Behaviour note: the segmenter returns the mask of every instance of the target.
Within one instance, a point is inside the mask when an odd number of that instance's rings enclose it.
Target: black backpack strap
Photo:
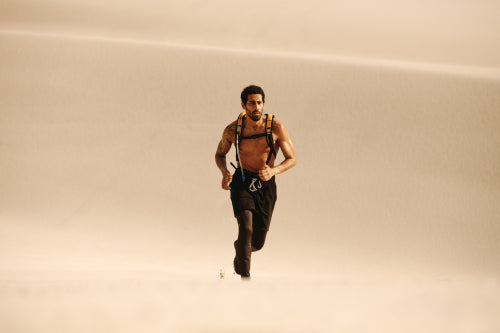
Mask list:
[[[266,139],[268,144],[270,148],[270,151],[267,158],[266,163],[267,164],[268,164],[273,154],[276,157],[277,154],[274,148],[274,141],[272,133],[274,116],[273,114],[267,114],[266,125]]]
[[[241,140],[241,135],[243,126],[243,122],[246,115],[245,111],[244,113],[243,111],[238,117],[236,126],[235,137],[236,157],[236,161],[239,162],[239,144]]]
[[[240,167],[242,176],[242,182],[245,182],[245,177],[242,164],[239,160],[239,146],[240,138],[243,126],[243,121],[246,114],[246,112],[242,112],[239,116],[237,121],[237,125],[235,135],[235,140],[236,156],[236,160],[238,163]]]
[[[275,158],[278,155],[274,148],[274,141],[272,133],[274,116],[273,114],[266,114],[266,132],[262,134],[259,134],[248,137],[243,137],[241,136],[244,120],[246,113],[242,112],[239,116],[237,122],[235,135],[236,161],[239,163],[243,174],[243,168],[240,162],[239,157],[239,144],[243,138],[248,139],[257,138],[266,135],[266,140],[270,149],[266,162],[267,165],[274,154]],[[244,174],[243,177],[244,180]]]

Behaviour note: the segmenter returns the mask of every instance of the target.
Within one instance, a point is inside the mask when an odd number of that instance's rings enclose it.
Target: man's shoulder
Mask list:
[[[228,137],[228,138],[232,138],[234,137],[236,133],[236,129],[237,121],[234,121],[225,127],[224,131],[224,135]]]
[[[280,131],[284,129],[285,127],[285,125],[280,120],[275,117],[273,119],[273,131]]]
[[[228,125],[226,126],[225,131],[228,130],[230,130],[235,131],[236,129],[237,121],[234,121],[232,122]]]

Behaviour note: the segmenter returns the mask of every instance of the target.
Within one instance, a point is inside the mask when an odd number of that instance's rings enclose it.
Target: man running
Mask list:
[[[233,262],[235,272],[243,278],[250,278],[250,270],[251,252],[260,250],[263,246],[270,224],[276,200],[276,190],[275,175],[282,173],[296,165],[296,156],[293,144],[286,128],[280,121],[270,115],[264,114],[265,98],[264,91],[259,86],[252,85],[245,88],[241,94],[241,105],[244,111],[237,120],[228,125],[225,129],[215,155],[215,161],[222,174],[222,188],[230,191],[234,214],[238,223],[238,237],[234,244],[236,255]],[[233,176],[227,167],[226,156],[234,142],[238,164]],[[281,147],[285,160],[275,167],[275,160]]]

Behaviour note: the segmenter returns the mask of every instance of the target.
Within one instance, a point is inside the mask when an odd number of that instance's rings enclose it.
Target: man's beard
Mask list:
[[[260,120],[262,116],[262,112],[258,112],[258,114],[255,114],[252,112],[249,117],[254,121],[258,121]]]

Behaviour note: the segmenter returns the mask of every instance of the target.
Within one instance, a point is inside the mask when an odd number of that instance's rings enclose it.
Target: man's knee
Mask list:
[[[240,212],[237,217],[238,222],[240,231],[245,233],[247,235],[252,235],[253,224],[252,223],[252,212],[248,210],[243,210],[245,211]]]
[[[242,226],[240,226],[240,230],[246,234],[247,235],[251,236],[252,234],[252,227],[251,223],[249,224],[245,224]]]
[[[256,243],[252,244],[252,250],[253,252],[258,251],[262,249],[264,245],[264,242],[259,242],[261,243]]]
[[[258,233],[258,232],[254,234],[252,238],[252,251],[258,251],[262,249],[264,245],[266,238],[266,233]]]
[[[252,211],[248,210],[242,210],[237,213],[236,217],[238,221],[238,223],[243,224],[245,224],[249,222],[251,223],[252,221]]]

